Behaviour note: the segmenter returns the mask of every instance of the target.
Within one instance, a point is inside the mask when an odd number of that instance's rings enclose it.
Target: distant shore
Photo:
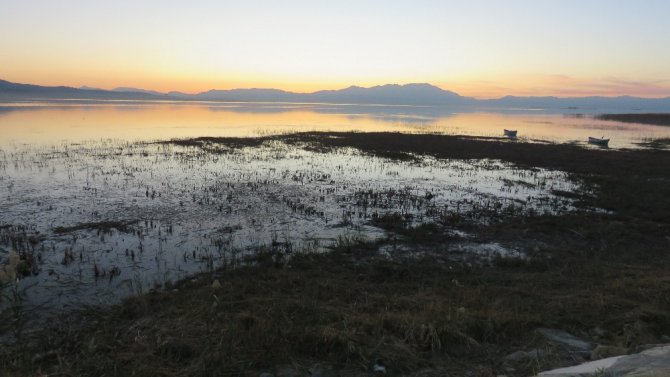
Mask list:
[[[596,116],[596,119],[602,120],[623,122],[628,123],[636,123],[661,126],[670,126],[670,113],[623,113],[621,114],[604,114]]]

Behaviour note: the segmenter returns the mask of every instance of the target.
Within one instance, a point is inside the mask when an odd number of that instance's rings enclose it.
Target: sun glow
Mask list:
[[[22,2],[4,2],[0,6],[0,79],[44,85],[92,86],[108,89],[121,86],[167,91],[199,92],[211,89],[270,87],[300,92],[342,88],[351,85],[369,86],[390,83],[430,82],[463,95],[485,97],[508,95],[634,95],[651,97],[670,96],[670,49],[670,33],[664,16],[670,13],[669,2],[653,0],[641,4],[625,1],[614,4],[603,0],[554,2],[508,1],[447,2],[424,0],[407,5],[370,0],[357,2],[345,1],[330,5],[297,0],[278,4],[261,0],[248,3],[203,1],[187,5],[177,2],[100,2],[35,0]]]

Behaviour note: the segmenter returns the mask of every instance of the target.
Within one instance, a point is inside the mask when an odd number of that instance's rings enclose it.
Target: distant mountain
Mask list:
[[[355,86],[340,90],[330,90],[315,92],[309,96],[315,99],[319,102],[352,103],[358,104],[367,103],[392,104],[418,105],[473,104],[477,101],[473,98],[463,97],[453,92],[441,89],[426,83],[421,84],[414,84],[400,85],[392,84],[367,88]]]
[[[119,99],[136,100],[157,99],[161,97],[144,93],[132,92],[117,92],[91,88],[84,89],[62,86],[51,87],[25,84],[20,84],[9,82],[4,80],[0,80],[0,100],[30,100],[53,99]]]
[[[172,98],[179,99],[186,99],[191,97],[193,95],[185,93],[176,91],[171,91],[167,93],[167,96]]]
[[[80,87],[79,88],[79,89],[84,90],[104,90],[100,88],[90,87],[85,85]]]
[[[142,89],[131,87],[118,87],[110,90],[114,92],[131,93],[139,93],[156,95],[160,96],[164,96],[165,94],[157,91],[151,90]],[[107,91],[100,88],[85,86],[85,85],[78,88],[84,90],[88,90]]]
[[[193,95],[191,95],[191,98],[201,100],[232,101],[255,102],[299,102],[304,101],[309,98],[309,94],[296,93],[275,89],[262,89],[254,88],[252,89],[213,90]]]
[[[159,96],[163,96],[166,94],[157,91],[151,90],[141,89],[130,87],[119,87],[112,89],[112,91],[116,92],[120,92],[139,93],[150,94]]]
[[[193,99],[205,100],[260,102],[321,102],[345,104],[383,104],[406,105],[453,105],[474,104],[476,100],[461,96],[455,93],[438,88],[429,84],[409,84],[405,85],[386,85],[367,88],[353,86],[339,90],[325,90],[312,93],[297,93],[274,89],[254,89],[213,90],[193,95]],[[178,93],[179,97],[184,98],[182,93]]]
[[[166,94],[151,90],[123,87],[109,90],[87,87],[75,88],[62,86],[54,87],[12,83],[0,79],[0,100],[81,99],[172,100],[196,100],[252,102],[289,102],[355,104],[454,106],[482,109],[543,109],[566,110],[577,112],[591,112],[596,110],[637,111],[659,111],[670,112],[670,97],[653,99],[626,96],[614,97],[601,97],[595,96],[570,98],[548,97],[524,97],[508,96],[496,99],[482,100],[461,96],[456,93],[425,83],[400,85],[392,84],[371,87],[367,88],[354,86],[338,90],[324,90],[311,93],[298,93],[274,89],[251,88],[247,89],[218,90],[214,89],[202,93],[192,94],[173,91]]]

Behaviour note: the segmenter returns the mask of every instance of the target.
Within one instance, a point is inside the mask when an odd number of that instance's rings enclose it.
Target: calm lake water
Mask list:
[[[633,147],[648,138],[670,137],[670,128],[599,121],[586,117],[537,111],[462,112],[426,107],[289,104],[109,102],[87,104],[62,102],[0,104],[0,283],[11,284],[26,309],[37,317],[42,313],[89,304],[112,303],[130,295],[169,287],[171,282],[223,266],[234,267],[259,250],[283,254],[325,251],[339,242],[354,239],[384,239],[388,236],[379,219],[402,219],[410,225],[444,221],[457,217],[485,223],[501,215],[554,214],[575,210],[572,197],[559,194],[582,190],[581,183],[563,172],[540,169],[523,169],[496,160],[465,161],[425,158],[404,162],[366,155],[348,147],[324,153],[274,140],[249,148],[183,146],[141,141],[206,136],[254,136],[301,131],[376,131],[423,132],[483,136],[501,136],[503,128],[518,130],[521,141],[582,142],[590,135],[609,137],[613,148]],[[456,255],[466,253],[524,256],[513,244],[483,243],[454,228],[454,241],[442,251]],[[19,258],[33,267],[17,277],[11,267]],[[399,252],[391,242],[383,251],[390,256]],[[12,303],[0,299],[0,313]]]
[[[483,136],[501,136],[504,128],[517,129],[520,140],[543,140],[562,143],[567,142],[583,143],[590,136],[610,138],[610,148],[636,147],[637,143],[649,138],[670,137],[670,127],[662,127],[595,120],[591,116],[578,114],[576,109],[570,113],[552,114],[539,110],[468,111],[438,107],[313,104],[192,102],[134,102],[122,101],[88,102],[58,101],[49,102],[0,103],[0,145],[17,144],[46,144],[106,139],[133,141],[208,136],[254,136],[301,131],[386,131]]]

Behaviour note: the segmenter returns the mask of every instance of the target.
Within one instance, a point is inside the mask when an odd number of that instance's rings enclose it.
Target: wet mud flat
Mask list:
[[[3,174],[0,239],[4,260],[17,253],[23,262],[13,278],[17,278],[25,310],[48,311],[86,304],[109,303],[153,289],[160,289],[195,273],[236,266],[260,250],[279,250],[288,254],[328,251],[340,238],[358,238],[372,241],[386,237],[386,228],[398,225],[410,227],[462,219],[489,224],[517,214],[548,214],[571,211],[575,198],[558,193],[579,192],[579,184],[560,171],[545,169],[523,169],[494,159],[457,160],[418,155],[401,160],[367,153],[349,146],[317,151],[314,145],[271,139],[226,139],[212,142],[130,143],[121,144],[109,142],[41,147],[20,146],[2,153]]]
[[[116,374],[163,375],[255,375],[293,370],[298,375],[314,375],[318,369],[343,375],[372,375],[374,364],[383,365],[390,375],[525,375],[591,358],[538,336],[538,327],[565,330],[591,343],[630,349],[649,343],[661,343],[670,333],[669,217],[667,151],[598,151],[567,145],[517,143],[512,141],[431,135],[308,133],[250,139],[196,139],[156,144],[88,145],[37,151],[3,151],[3,190],[11,184],[14,202],[3,202],[3,231],[2,249],[18,253],[21,262],[34,255],[36,271],[29,271],[5,294],[3,368],[13,374],[54,373],[98,375],[114,370]],[[40,308],[68,308],[103,293],[121,304],[65,312],[44,329],[22,328],[26,313],[37,313]],[[30,186],[55,184],[49,195]],[[537,357],[507,358],[517,350]],[[130,290],[127,278],[142,289]]]

